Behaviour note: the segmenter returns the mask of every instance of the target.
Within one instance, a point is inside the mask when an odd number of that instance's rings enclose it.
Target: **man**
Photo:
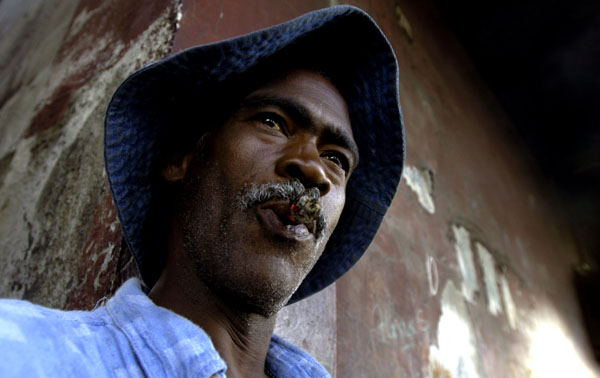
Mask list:
[[[219,43],[192,48],[136,72],[119,87],[108,107],[105,124],[105,158],[109,182],[125,238],[139,268],[144,283],[131,279],[104,305],[91,312],[60,312],[17,301],[4,301],[0,306],[0,343],[4,360],[0,368],[1,376],[117,376],[320,377],[329,375],[311,356],[273,334],[276,314],[284,305],[306,297],[335,281],[360,258],[375,234],[400,180],[404,154],[404,139],[397,93],[397,66],[392,50],[380,30],[362,10],[344,6],[314,12],[278,26]]]

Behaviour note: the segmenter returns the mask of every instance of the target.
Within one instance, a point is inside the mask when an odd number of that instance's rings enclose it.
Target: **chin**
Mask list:
[[[224,301],[231,307],[243,313],[256,314],[269,318],[277,314],[287,303],[297,287],[292,288],[279,286],[274,284],[263,285],[262,289],[259,285],[250,285],[243,287],[236,285],[236,287],[213,287],[212,290],[216,292],[220,299]]]

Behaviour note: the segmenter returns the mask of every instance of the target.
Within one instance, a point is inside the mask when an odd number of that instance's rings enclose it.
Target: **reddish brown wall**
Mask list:
[[[106,183],[103,162],[102,144],[104,111],[113,91],[126,76],[144,64],[164,56],[169,52],[175,28],[177,1],[171,0],[149,2],[138,0],[115,1],[69,0],[5,0],[0,3],[0,23],[3,29],[0,45],[0,202],[0,264],[3,268],[0,277],[0,295],[28,299],[42,304],[67,308],[91,308],[98,299],[114,290],[120,281],[119,271],[127,272],[131,265],[127,254],[122,254],[121,234]]]
[[[583,263],[557,207],[557,200],[520,142],[505,115],[429,1],[362,0],[349,2],[368,11],[379,23],[395,48],[400,67],[400,87],[408,140],[407,173],[380,232],[364,259],[332,288],[284,311],[276,329],[310,351],[337,377],[484,377],[591,376],[587,345],[571,281],[572,268]],[[102,157],[102,120],[107,101],[121,79],[145,63],[194,44],[215,41],[287,20],[310,10],[332,5],[338,1],[285,1],[183,0],[153,1],[4,0],[0,2],[0,184],[0,294],[65,308],[90,308],[101,297],[112,292],[125,277],[135,273],[121,235],[105,181]]]
[[[400,91],[405,116],[408,145],[408,171],[383,226],[365,259],[337,284],[337,372],[339,376],[461,376],[512,377],[545,376],[592,376],[584,365],[589,364],[589,350],[572,284],[572,269],[581,263],[573,240],[561,215],[558,201],[517,137],[512,126],[445,25],[428,2],[406,1],[355,2],[374,15],[393,44],[400,66]],[[430,194],[435,209],[432,214],[430,203],[421,204],[415,191],[408,184]],[[472,269],[462,268],[459,256],[470,256],[473,260]]]

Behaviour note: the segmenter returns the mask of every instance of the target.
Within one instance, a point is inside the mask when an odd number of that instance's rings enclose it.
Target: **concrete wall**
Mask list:
[[[0,3],[0,129],[0,264],[3,268],[0,277],[0,295],[28,299],[42,304],[68,308],[91,307],[97,299],[118,286],[117,271],[128,269],[128,254],[119,260],[122,250],[121,233],[107,186],[103,165],[103,115],[112,92],[125,77],[144,64],[162,57],[168,53],[175,30],[177,1],[159,1],[125,0],[121,1],[5,0]]]
[[[306,347],[337,377],[514,377],[593,376],[594,372],[571,279],[572,268],[583,263],[553,193],[520,142],[508,120],[429,1],[362,0],[349,2],[371,13],[393,44],[400,64],[400,83],[408,140],[407,173],[374,244],[357,266],[334,286],[285,310],[278,322],[277,331]],[[61,308],[90,308],[136,271],[126,250],[107,187],[102,158],[102,120],[107,101],[120,81],[143,64],[194,44],[214,41],[280,22],[305,12],[339,2],[322,0],[296,1],[171,0],[147,2],[139,0],[105,1],[83,0],[4,0],[0,2],[0,264],[0,295],[21,298]]]

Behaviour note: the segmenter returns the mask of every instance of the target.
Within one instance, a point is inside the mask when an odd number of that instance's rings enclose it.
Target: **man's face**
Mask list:
[[[284,305],[317,261],[336,225],[345,203],[345,187],[351,173],[359,160],[345,101],[331,82],[319,74],[305,70],[293,70],[283,77],[268,83],[249,94],[226,122],[215,133],[208,135],[201,150],[193,159],[185,176],[182,194],[179,200],[176,214],[181,220],[186,255],[196,272],[197,277],[222,299],[251,311],[270,316]],[[322,211],[325,221],[323,232],[319,234],[316,223],[296,224],[288,218],[290,201],[271,198],[243,209],[240,199],[248,193],[248,188],[285,182],[296,179],[309,188],[319,188]]]

